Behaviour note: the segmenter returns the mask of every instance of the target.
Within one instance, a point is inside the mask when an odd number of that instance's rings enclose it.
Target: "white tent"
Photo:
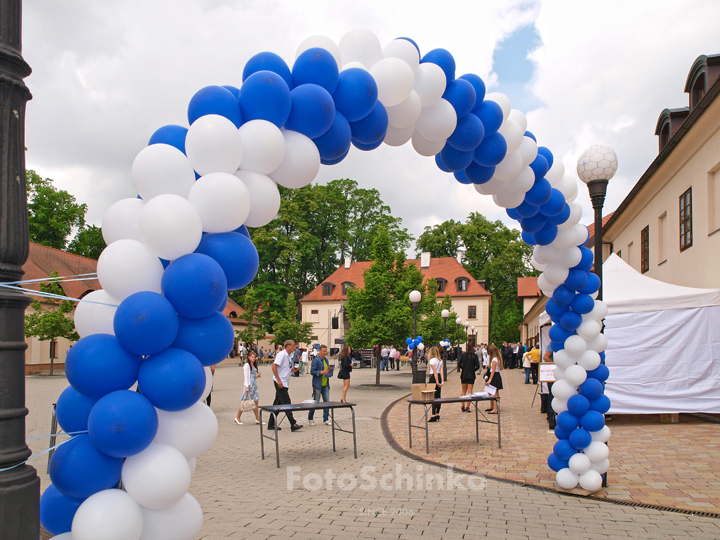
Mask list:
[[[611,413],[630,413],[639,414],[690,412],[720,413],[720,290],[691,288],[666,283],[641,275],[613,253],[603,264],[603,297],[608,306],[608,315],[605,320],[607,339],[606,362],[610,371],[605,392],[612,402]]]

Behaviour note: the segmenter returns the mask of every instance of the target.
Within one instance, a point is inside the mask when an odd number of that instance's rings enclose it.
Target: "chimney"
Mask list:
[[[345,260],[345,266],[344,264],[345,269],[349,269],[351,265],[351,257],[347,256],[344,260]]]
[[[484,280],[477,280],[478,284],[485,289],[486,287],[486,280],[482,279]]]
[[[421,255],[421,268],[429,268],[430,264],[431,257],[431,253],[429,252],[422,252]]]

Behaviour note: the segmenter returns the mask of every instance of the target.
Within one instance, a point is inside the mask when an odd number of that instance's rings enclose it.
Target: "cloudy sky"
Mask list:
[[[133,160],[157,127],[171,123],[187,125],[187,103],[197,90],[211,84],[240,86],[243,66],[250,57],[261,51],[274,51],[292,65],[298,45],[307,37],[322,34],[338,42],[347,31],[361,26],[375,32],[383,45],[402,35],[415,39],[423,53],[442,46],[456,58],[457,74],[477,73],[491,90],[506,93],[514,106],[529,115],[529,128],[572,172],[583,149],[597,142],[611,146],[618,155],[620,169],[608,188],[606,212],[614,210],[657,155],[656,120],[663,109],[688,105],[683,89],[690,66],[698,55],[720,53],[716,26],[720,16],[718,0],[525,0],[462,0],[398,2],[385,0],[120,0],[109,2],[86,0],[24,0],[23,55],[34,71],[25,81],[34,97],[28,104],[26,133],[27,165],[89,205],[88,221],[99,225],[104,211],[117,199],[136,196],[129,176]],[[417,156],[410,143],[398,149],[384,145],[372,152],[352,151],[338,166],[322,166],[317,182],[353,177],[363,187],[375,187],[416,238],[425,227],[451,218],[462,220],[472,211],[512,223],[492,200],[437,169],[432,158]],[[585,210],[583,222],[589,223],[593,212],[584,186],[579,198]]]

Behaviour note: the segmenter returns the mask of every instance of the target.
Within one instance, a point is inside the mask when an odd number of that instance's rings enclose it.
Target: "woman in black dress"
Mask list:
[[[341,402],[346,403],[346,395],[350,385],[350,373],[352,370],[352,361],[350,355],[350,349],[348,346],[344,346],[340,353],[340,370],[338,374],[339,379],[343,380],[343,392]]]
[[[469,347],[467,351],[462,354],[457,364],[457,370],[460,374],[463,396],[472,394],[476,378],[476,371],[480,370],[480,365],[478,357],[471,349],[473,347]],[[463,412],[470,412],[469,402],[463,402],[461,410]]]
[[[499,392],[503,387],[502,379],[499,371],[503,369],[503,362],[499,351],[495,345],[491,344],[488,348],[488,353],[490,358],[487,373],[485,379],[488,383],[496,388],[495,398],[499,398]],[[497,414],[498,410],[496,400],[491,400],[491,408],[486,410],[491,414]]]

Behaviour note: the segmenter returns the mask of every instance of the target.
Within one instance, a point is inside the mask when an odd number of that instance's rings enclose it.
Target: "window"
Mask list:
[[[622,259],[622,251],[618,251],[617,254],[618,257]]]
[[[436,279],[437,283],[437,292],[441,292],[439,293],[445,292],[445,289],[447,281],[441,278],[437,278],[439,279]]]
[[[667,252],[666,248],[667,238],[667,212],[663,212],[663,214],[659,216],[658,221],[657,249],[658,255],[658,264],[661,264],[667,260]]]
[[[705,74],[703,73],[697,77],[693,85],[691,95],[691,107],[694,108],[701,101],[705,94]]]
[[[312,336],[311,337],[311,341],[318,341],[318,336],[316,335]]]
[[[342,284],[342,294],[343,296],[347,296],[348,289],[353,288],[355,285],[352,283],[347,282]]]
[[[319,322],[319,310],[314,309],[316,310],[311,310],[310,322],[316,323]]]
[[[630,242],[627,246],[627,256],[626,260],[628,264],[632,265],[633,246],[633,242]]]
[[[649,270],[649,226],[646,226],[641,232],[641,272],[644,273]]]
[[[468,290],[468,280],[463,278],[462,278],[457,281],[457,291],[460,292],[464,292]]]
[[[328,283],[324,283],[322,286],[322,296],[328,296],[332,295],[333,285]]]
[[[720,170],[720,166],[716,166],[716,170],[712,171],[708,174],[708,235],[720,230]]]
[[[680,214],[679,212],[680,228],[680,252],[692,246],[693,242],[692,231],[692,188],[690,188],[680,196],[679,200]]]
[[[468,306],[468,319],[476,319],[476,306]]]

